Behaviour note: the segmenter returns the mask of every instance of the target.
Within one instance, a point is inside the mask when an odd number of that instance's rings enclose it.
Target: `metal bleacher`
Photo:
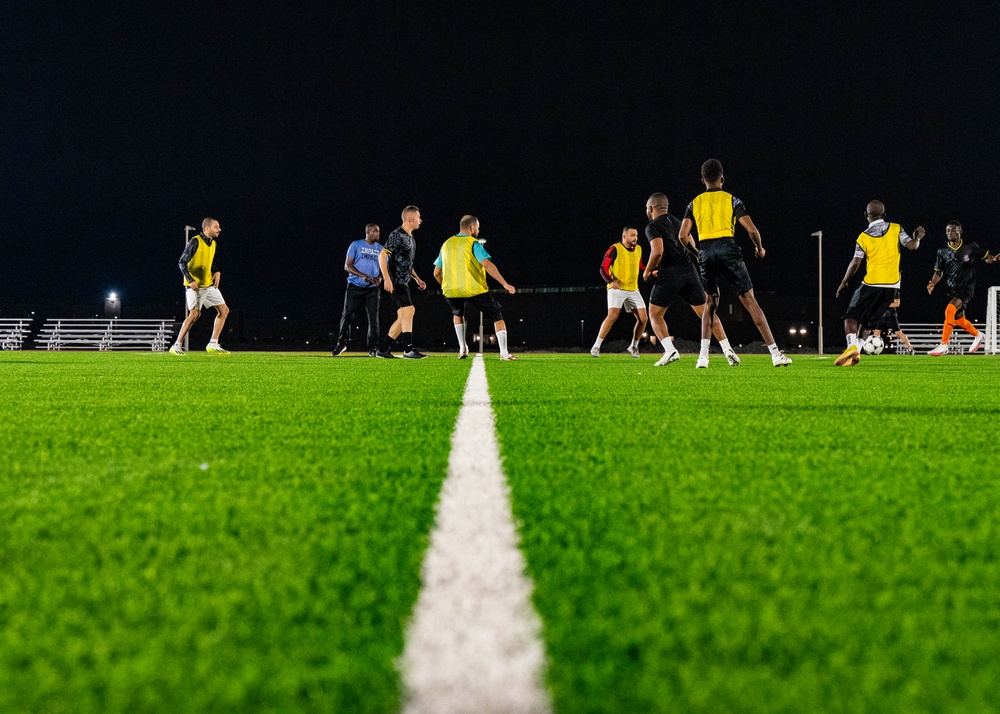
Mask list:
[[[901,323],[900,327],[907,337],[912,345],[916,354],[925,354],[939,345],[941,340],[942,325],[933,323]],[[973,337],[957,326],[953,331],[949,343],[949,354],[966,354],[973,341]],[[903,341],[891,335],[891,344],[897,354],[905,354],[907,351]],[[981,331],[987,329],[983,323],[973,323],[975,327]],[[986,350],[978,350],[977,353],[982,354]]]
[[[172,319],[153,320],[141,319],[51,319],[46,320],[35,340],[35,348],[51,350],[96,350],[101,351],[124,350],[146,350],[156,352],[165,351],[171,342],[178,323]]]
[[[23,348],[24,343],[28,336],[33,318],[0,318],[0,344],[3,350],[19,350]]]

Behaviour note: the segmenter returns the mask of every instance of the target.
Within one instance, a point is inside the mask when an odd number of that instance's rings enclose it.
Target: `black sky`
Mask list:
[[[2,220],[0,315],[5,303],[96,302],[113,288],[134,304],[180,301],[178,259],[186,226],[212,214],[224,227],[219,253],[229,303],[260,314],[334,314],[340,309],[345,248],[373,220],[388,234],[409,202],[423,209],[417,269],[429,278],[431,261],[464,212],[477,214],[498,264],[513,284],[581,285],[596,281],[598,261],[625,223],[644,225],[643,202],[653,190],[668,193],[675,216],[699,190],[698,169],[704,158],[718,157],[726,167],[727,188],[744,200],[762,233],[768,257],[748,263],[758,291],[810,297],[816,293],[816,230],[823,229],[828,311],[840,313],[831,293],[847,265],[868,199],[884,200],[890,219],[930,231],[924,249],[904,260],[904,320],[936,320],[944,298],[923,294],[947,220],[962,220],[967,237],[1000,251],[993,213],[1000,200],[993,170],[1000,155],[997,5],[957,1],[925,8],[834,3],[277,3],[86,3],[69,10],[56,3],[3,3]],[[1000,283],[997,270],[981,268],[981,285]],[[986,297],[981,290],[971,315],[981,320]]]

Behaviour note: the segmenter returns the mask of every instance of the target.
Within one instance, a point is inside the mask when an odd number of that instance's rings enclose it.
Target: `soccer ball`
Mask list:
[[[882,353],[885,347],[884,342],[880,337],[872,335],[863,343],[862,348],[865,354],[872,355],[877,355]]]

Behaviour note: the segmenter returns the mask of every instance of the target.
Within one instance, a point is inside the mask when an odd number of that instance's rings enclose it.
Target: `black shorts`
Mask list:
[[[668,307],[670,302],[679,296],[692,306],[702,305],[706,304],[706,296],[698,269],[693,262],[659,271],[659,275],[651,291],[649,300],[650,304],[664,308]]]
[[[962,313],[971,302],[974,295],[973,290],[965,287],[953,290],[949,290],[949,301],[952,299],[957,299],[961,301],[962,305],[958,308],[957,313]]]
[[[720,279],[739,295],[749,292],[753,287],[740,247],[733,238],[718,238],[701,241],[699,245],[699,259],[705,292],[718,296],[720,287]]]
[[[883,315],[895,298],[896,289],[891,287],[878,287],[861,284],[853,295],[846,313],[844,314],[843,319],[855,319],[861,327],[872,327]]]
[[[466,298],[445,298],[452,312],[453,316],[459,317],[463,316],[466,303],[470,303],[480,311],[486,319],[495,322],[503,320],[500,303],[488,292]]]
[[[898,318],[897,309],[889,307],[877,321],[873,328],[885,332],[899,332],[900,328]]]
[[[393,283],[394,290],[391,294],[397,309],[406,307],[413,306],[412,296],[410,290],[410,284]]]

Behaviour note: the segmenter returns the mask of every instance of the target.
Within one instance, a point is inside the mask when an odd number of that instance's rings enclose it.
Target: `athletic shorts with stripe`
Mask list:
[[[480,311],[486,319],[493,322],[497,322],[503,320],[502,310],[498,301],[488,292],[466,298],[445,298],[454,317],[463,317],[466,302],[470,303]]]
[[[880,287],[872,286],[862,283],[854,293],[843,319],[855,319],[860,326],[873,326],[883,315],[896,296],[896,289],[892,287]]]

